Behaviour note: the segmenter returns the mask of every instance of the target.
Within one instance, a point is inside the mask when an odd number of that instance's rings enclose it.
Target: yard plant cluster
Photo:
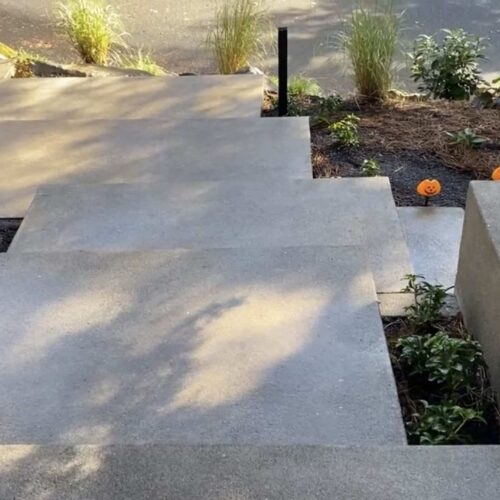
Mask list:
[[[441,314],[448,291],[441,286],[427,283],[422,276],[409,275],[405,292],[414,293],[415,304],[407,309],[408,317],[386,322],[386,331],[409,441],[412,444],[432,445],[447,444],[499,443],[499,414],[494,394],[489,384],[487,368],[479,344],[468,335],[459,318],[444,318]]]

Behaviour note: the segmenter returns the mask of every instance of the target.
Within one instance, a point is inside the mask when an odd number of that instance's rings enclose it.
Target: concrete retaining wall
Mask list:
[[[484,181],[473,181],[470,186],[467,201],[456,285],[456,294],[468,329],[482,344],[486,360],[489,366],[493,386],[500,395],[500,182]]]

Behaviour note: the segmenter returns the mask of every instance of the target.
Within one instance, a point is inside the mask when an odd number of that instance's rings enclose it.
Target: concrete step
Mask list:
[[[426,277],[426,281],[447,287],[454,286],[457,271],[460,242],[464,220],[464,212],[462,208],[454,207],[398,207],[399,218],[410,252],[411,259],[416,273]]]
[[[312,178],[309,123],[307,118],[266,119],[257,118],[196,120],[66,120],[3,121],[0,140],[0,217],[23,217],[39,184],[67,183],[152,182],[178,180],[268,179],[291,178]]]
[[[0,335],[0,443],[80,444],[144,443],[277,445],[298,444],[404,444],[406,439],[390,363],[376,301],[374,285],[362,251],[353,247],[333,248],[303,248],[283,249],[247,249],[106,254],[77,252],[58,254],[8,254],[0,260],[0,302],[3,308]]]
[[[226,499],[252,500],[256,499],[319,500],[424,500],[492,500],[497,498],[500,487],[500,446],[410,447],[358,447],[264,446],[260,447],[236,446],[175,446],[161,445],[85,446],[0,446],[0,497],[19,500],[54,499],[147,500]]]
[[[236,181],[122,185],[55,185],[40,188],[26,217],[10,248],[9,252],[42,251],[46,252],[80,250],[103,251],[151,250],[173,248],[221,248],[311,246],[326,245],[331,246],[360,245],[366,248],[378,292],[400,291],[402,277],[412,269],[387,177],[365,179],[282,180],[275,182]]]
[[[212,76],[124,78],[42,78],[1,80],[0,85],[0,120],[15,120],[52,119],[56,120],[79,119],[95,119],[188,118],[256,117],[260,116],[263,92],[263,76],[241,75],[226,76],[214,75]]]

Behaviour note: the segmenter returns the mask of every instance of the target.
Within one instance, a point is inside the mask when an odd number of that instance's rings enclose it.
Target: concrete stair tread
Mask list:
[[[380,177],[367,179],[294,180],[264,181],[235,181],[121,185],[62,185],[46,186],[40,189],[11,247],[10,252],[87,250],[92,251],[117,251],[177,248],[273,247],[328,245],[332,246],[365,245],[378,292],[400,292],[402,277],[412,270],[406,245],[400,226],[388,179]]]
[[[111,120],[50,120],[10,121],[3,122],[0,140],[0,217],[24,216],[39,184],[70,183],[151,182],[178,180],[194,180],[311,178],[309,118],[264,119],[258,118],[217,119]]]
[[[263,77],[252,75],[237,75],[229,76],[212,75],[206,76],[125,78],[49,78],[13,79],[0,81],[0,120],[53,119],[105,119],[116,118],[123,119],[146,118],[253,117],[260,117],[263,91]]]
[[[276,499],[301,500],[305,499],[338,500],[419,500],[426,498],[437,500],[491,500],[498,497],[500,486],[500,446],[374,447],[266,446],[174,446],[166,444],[150,445],[84,446],[0,446],[0,497],[24,500],[39,498],[84,500],[88,498],[134,500],[147,498],[151,500],[164,499],[174,500],[197,499],[213,500],[228,499]]]
[[[464,217],[464,209],[456,207],[398,207],[398,213],[416,274],[425,276],[427,281],[447,287],[454,286],[456,277],[460,244]]]
[[[361,250],[354,247],[334,248],[303,248],[283,249],[239,249],[107,254],[81,252],[9,254],[0,259],[0,301],[3,307],[0,349],[1,408],[0,443],[38,443],[95,444],[161,442],[184,444],[402,444],[406,442],[392,371],[376,302],[374,285]]]

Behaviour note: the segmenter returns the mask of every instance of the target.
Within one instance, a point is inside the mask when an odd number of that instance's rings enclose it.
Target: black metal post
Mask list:
[[[278,70],[279,85],[278,96],[278,112],[279,116],[285,116],[288,111],[288,28],[284,27],[278,27],[278,61],[279,65]]]

